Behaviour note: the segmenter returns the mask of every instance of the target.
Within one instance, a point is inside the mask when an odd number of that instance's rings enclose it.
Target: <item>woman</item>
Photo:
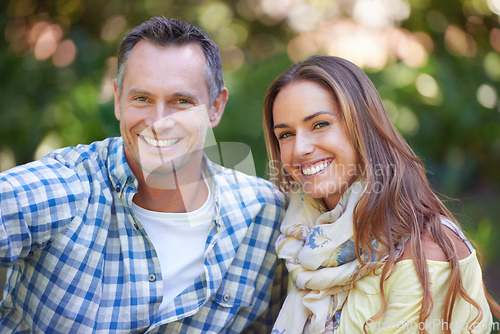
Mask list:
[[[289,193],[290,205],[282,225],[277,247],[278,256],[285,259],[293,283],[272,333],[371,333],[375,332],[454,333],[490,333],[492,326],[491,310],[498,317],[500,308],[485,291],[480,267],[474,250],[466,239],[452,215],[429,187],[423,164],[396,130],[388,116],[373,84],[361,69],[347,60],[328,56],[315,56],[295,65],[276,79],[268,89],[264,103],[264,124],[273,180],[280,189]]]

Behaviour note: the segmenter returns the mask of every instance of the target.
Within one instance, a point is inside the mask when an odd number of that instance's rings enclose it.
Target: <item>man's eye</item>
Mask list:
[[[148,98],[144,97],[140,96],[142,97],[138,97],[135,99],[141,102],[145,102],[148,100],[146,99]]]
[[[178,99],[178,103],[181,104],[186,104],[190,102],[186,99]]]

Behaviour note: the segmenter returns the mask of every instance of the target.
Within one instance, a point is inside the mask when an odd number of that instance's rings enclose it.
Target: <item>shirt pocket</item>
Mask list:
[[[223,307],[248,307],[253,305],[255,292],[256,289],[255,282],[244,277],[235,275],[228,274],[223,280],[219,288],[212,298],[212,301]]]

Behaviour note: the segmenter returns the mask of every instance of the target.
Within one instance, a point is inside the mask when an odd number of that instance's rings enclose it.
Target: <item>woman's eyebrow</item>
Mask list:
[[[325,111],[319,111],[315,113],[304,118],[303,121],[303,122],[307,122],[316,117],[323,114],[331,114],[331,112]],[[280,123],[273,126],[273,130],[280,128],[284,128],[288,127],[288,125],[284,123]]]
[[[330,112],[326,111],[319,111],[315,113],[306,117],[305,117],[303,121],[305,122],[309,121],[314,118],[320,115],[325,114],[331,114]]]
[[[280,124],[274,125],[273,128],[274,130],[278,128],[284,128],[288,127],[286,124],[282,123]]]

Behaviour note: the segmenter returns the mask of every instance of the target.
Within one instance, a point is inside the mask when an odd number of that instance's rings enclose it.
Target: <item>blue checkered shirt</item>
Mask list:
[[[224,168],[207,160],[206,167],[215,200],[214,214],[205,247],[204,272],[161,313],[157,312],[163,297],[163,286],[159,260],[152,244],[131,208],[132,199],[137,190],[137,181],[126,162],[122,138],[111,138],[101,142],[53,151],[43,159],[0,173],[0,260],[2,265],[9,266],[3,300],[0,304],[0,332],[30,333],[232,333],[269,333],[286,289],[286,278],[279,263],[278,270],[274,244],[279,232],[278,227],[284,212],[284,196],[266,181]]]

